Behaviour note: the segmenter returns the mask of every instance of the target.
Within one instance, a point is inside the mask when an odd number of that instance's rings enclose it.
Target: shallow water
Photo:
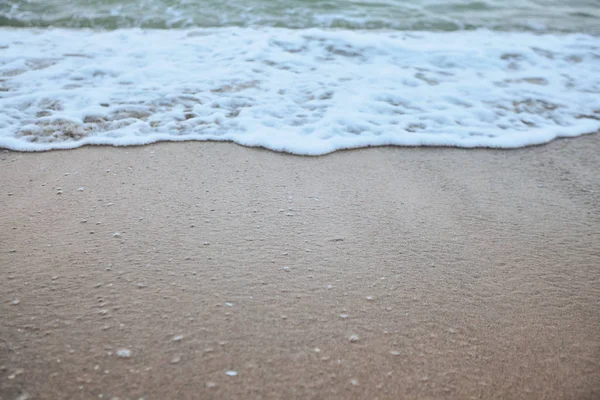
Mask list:
[[[10,0],[0,4],[0,118],[0,147],[28,151],[78,147],[85,144],[133,145],[165,140],[225,140],[299,154],[322,154],[345,148],[384,145],[431,145],[515,148],[600,130],[600,1],[524,1],[312,1],[303,0],[239,2],[172,0],[113,1],[83,0],[66,3],[58,0]]]
[[[481,28],[504,30],[529,30],[545,32],[579,32],[600,33],[600,0],[495,0],[479,1],[457,0],[368,0],[357,1],[337,0],[257,0],[251,1],[191,0],[79,0],[66,2],[62,0],[4,0],[0,5],[0,26],[87,27],[112,29],[130,27],[161,28],[244,26],[263,26],[297,28],[319,27],[323,28],[364,29],[428,30],[445,31]]]

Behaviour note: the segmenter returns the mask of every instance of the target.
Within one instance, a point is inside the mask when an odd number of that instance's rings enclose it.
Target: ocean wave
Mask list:
[[[76,147],[88,144],[134,145],[166,140],[223,140],[297,154],[318,155],[341,149],[382,145],[484,147],[511,148],[544,143],[556,138],[596,132],[600,127],[600,42],[597,37],[581,34],[559,35],[484,31],[440,33],[324,30],[320,29],[234,28],[179,30],[128,30],[106,31],[50,29],[2,29],[0,38],[0,147],[21,151],[38,151]]]
[[[212,27],[251,27],[262,26],[298,29],[316,28],[413,30],[444,31],[486,29],[508,31],[561,32],[583,32],[600,36],[600,10],[598,0],[572,0],[567,2],[560,0],[373,0],[359,1],[337,0],[320,1],[308,0],[259,0],[249,1],[193,0],[76,0],[66,3],[62,0],[7,0],[0,3],[0,26],[23,27],[52,27],[108,29],[138,28],[157,29]]]

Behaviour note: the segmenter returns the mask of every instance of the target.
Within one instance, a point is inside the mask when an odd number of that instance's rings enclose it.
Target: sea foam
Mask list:
[[[225,28],[182,30],[123,30],[109,31],[49,29],[0,29],[0,147],[21,151],[37,151],[72,148],[90,144],[127,146],[163,141],[220,140],[298,154],[317,155],[341,149],[384,145],[512,148],[548,142],[556,138],[596,132],[600,129],[600,38],[582,34],[567,35],[473,31],[435,33],[262,28]]]

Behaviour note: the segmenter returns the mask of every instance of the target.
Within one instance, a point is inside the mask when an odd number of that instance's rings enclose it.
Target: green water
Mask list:
[[[251,1],[189,0],[0,0],[0,26],[27,27],[67,27],[76,28],[87,27],[109,29],[137,27],[166,29],[173,28],[239,26],[267,26],[297,28],[321,27],[326,28],[423,30],[444,31],[483,28],[502,30],[522,30],[548,32],[580,32],[600,34],[600,0],[497,0],[479,1],[457,0],[370,0],[354,1],[332,0],[257,0]]]

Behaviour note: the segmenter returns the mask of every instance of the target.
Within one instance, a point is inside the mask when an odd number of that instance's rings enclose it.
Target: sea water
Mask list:
[[[487,0],[365,0],[361,1],[275,0],[247,1],[181,0],[1,0],[0,5],[0,147],[23,151],[73,148],[88,144],[135,145],[167,140],[223,140],[298,154],[317,155],[341,149],[383,145],[483,147],[512,148],[543,143],[554,139],[596,132],[600,129],[600,0]]]

